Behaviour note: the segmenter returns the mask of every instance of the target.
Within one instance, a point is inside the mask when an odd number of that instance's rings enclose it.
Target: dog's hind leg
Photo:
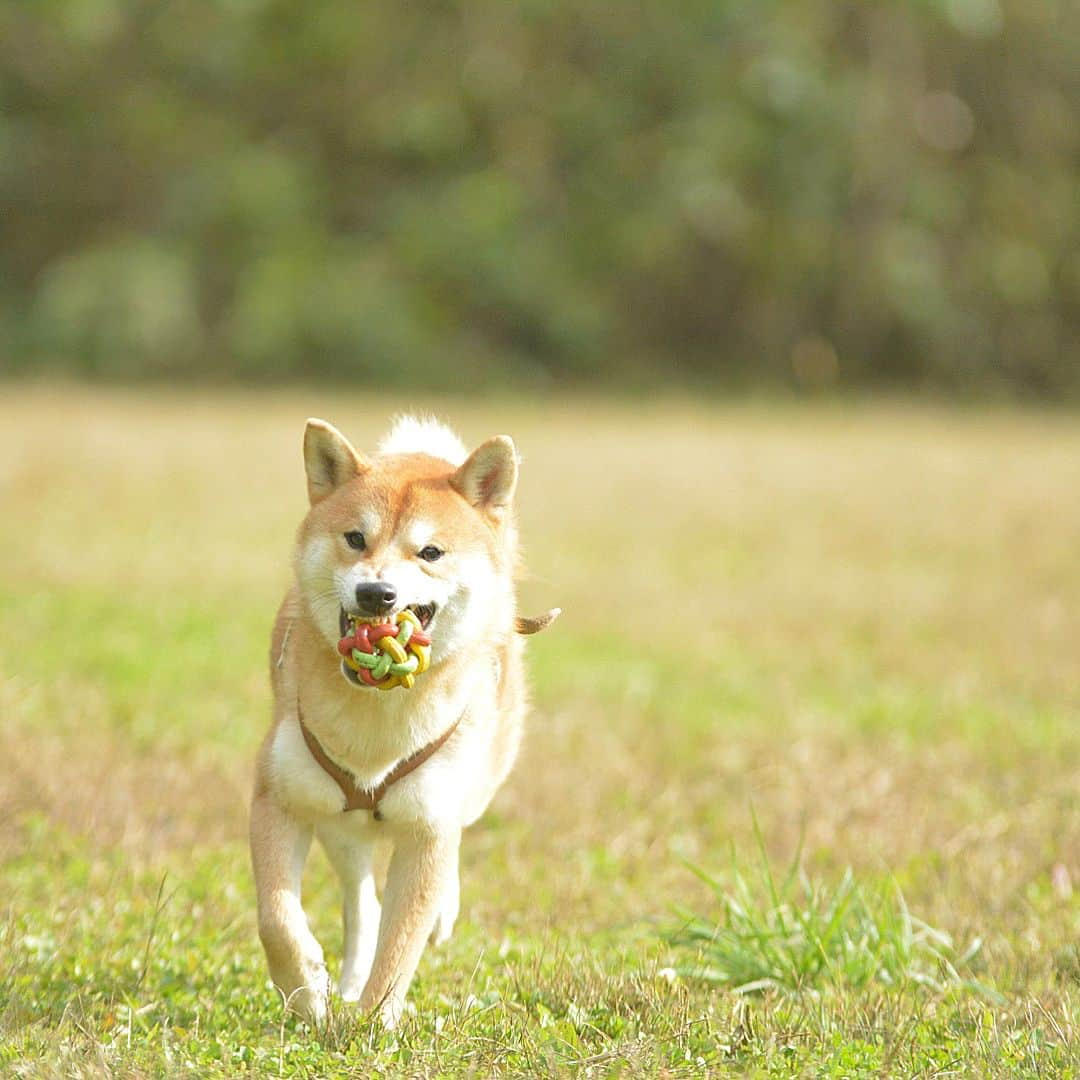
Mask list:
[[[338,990],[343,1000],[351,1002],[358,1000],[369,975],[377,942],[380,917],[380,905],[377,898],[374,872],[375,838],[369,830],[357,831],[347,821],[336,819],[318,826],[318,836],[342,884],[343,894],[344,953]]]
[[[432,944],[441,945],[450,938],[460,909],[460,879],[456,863],[447,873],[435,921],[429,939]]]

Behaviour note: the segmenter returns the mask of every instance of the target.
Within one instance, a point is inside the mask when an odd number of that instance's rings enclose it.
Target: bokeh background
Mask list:
[[[384,0],[0,0],[0,557],[0,1074],[95,1077],[573,1075],[1080,1076],[1080,333],[1080,4],[1075,0],[774,0],[391,2]],[[271,710],[265,652],[305,497],[300,446],[305,416],[324,416],[367,450],[406,409],[438,413],[472,445],[499,431],[514,435],[523,459],[518,508],[527,570],[518,593],[525,614],[563,606],[561,621],[527,645],[533,705],[518,767],[463,846],[463,915],[448,947],[425,955],[411,998],[418,1012],[393,1040],[341,1007],[330,1030],[311,1034],[284,1017],[258,942],[246,834],[252,763]],[[312,857],[303,902],[336,976],[341,952],[340,893],[324,858]],[[680,944],[676,930],[693,918],[710,945]]]
[[[703,0],[654,4],[554,1],[440,3],[262,0],[160,4],[145,0],[48,0],[0,5],[0,205],[0,328],[5,368],[119,378],[220,378],[261,381],[330,376],[366,384],[467,388],[598,381],[623,389],[660,384],[779,388],[862,387],[1059,399],[1080,389],[1080,7],[1068,0]]]

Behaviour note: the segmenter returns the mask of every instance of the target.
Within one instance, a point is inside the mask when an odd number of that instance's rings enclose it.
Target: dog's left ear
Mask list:
[[[476,448],[450,479],[451,486],[477,509],[495,516],[511,503],[516,488],[518,469],[518,458],[515,444],[509,436],[499,435],[489,439]]]

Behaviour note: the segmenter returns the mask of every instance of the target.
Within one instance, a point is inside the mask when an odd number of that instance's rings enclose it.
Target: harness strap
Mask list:
[[[323,769],[338,785],[346,799],[345,812],[360,809],[373,811],[376,820],[381,820],[379,803],[390,787],[419,767],[444,745],[457,728],[461,720],[460,715],[447,730],[436,739],[402,760],[372,789],[363,788],[358,785],[354,776],[328,756],[316,737],[305,724],[298,699],[297,704],[297,715],[302,735],[311,754]]]

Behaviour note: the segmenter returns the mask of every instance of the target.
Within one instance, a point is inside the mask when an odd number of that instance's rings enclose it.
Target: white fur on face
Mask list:
[[[338,635],[340,596],[339,585],[333,563],[334,540],[326,536],[316,536],[307,541],[298,549],[295,559],[295,571],[301,592],[316,626],[330,641],[337,641]]]
[[[340,576],[342,604],[347,610],[355,607],[355,594],[357,585],[373,582],[383,582],[392,585],[397,593],[397,609],[414,604],[436,603],[441,607],[447,600],[452,583],[432,577],[424,572],[422,565],[414,558],[402,558],[395,555],[385,554],[377,559],[362,559],[344,571]]]
[[[443,659],[468,646],[489,625],[499,594],[499,583],[489,558],[483,553],[459,553],[455,559],[454,572],[455,587],[431,623],[433,660]],[[453,557],[449,553],[444,559]]]
[[[339,611],[354,609],[356,585],[380,580],[394,586],[398,595],[397,610],[411,605],[434,604],[437,610],[429,628],[432,635],[432,660],[437,663],[467,646],[488,623],[499,598],[499,580],[486,552],[449,551],[439,561],[439,577],[424,569],[428,565],[414,556],[428,542],[437,542],[429,524],[417,520],[406,529],[407,541],[390,551],[383,550],[376,556],[359,555],[355,563],[339,569],[335,555],[336,538],[314,537],[299,549],[296,560],[296,576],[314,622],[329,643],[336,643],[340,635]]]
[[[428,628],[432,635],[432,657],[435,663],[453,654],[476,633],[476,627],[484,625],[485,600],[494,591],[494,581],[489,561],[485,558],[449,552],[440,561],[440,566],[446,568],[439,578],[425,571],[425,564],[412,557],[394,557],[381,561],[377,567],[365,561],[358,562],[341,576],[341,604],[347,609],[353,605],[357,585],[373,581],[381,581],[393,585],[398,595],[396,610],[412,605],[435,604],[436,613]]]
[[[404,550],[418,552],[427,545],[434,543],[436,547],[444,548],[445,544],[440,541],[436,525],[422,518],[417,518],[408,523],[400,541]]]

